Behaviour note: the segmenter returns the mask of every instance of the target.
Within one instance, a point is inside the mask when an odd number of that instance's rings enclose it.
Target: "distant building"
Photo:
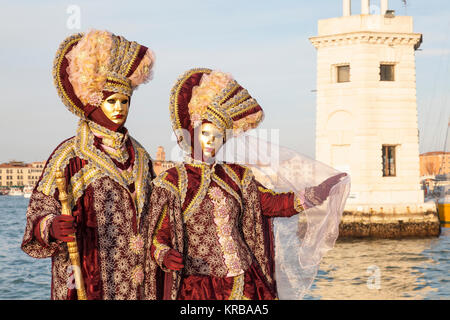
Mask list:
[[[38,181],[42,173],[45,163],[46,162],[39,162],[25,163],[21,161],[10,161],[9,163],[0,163],[0,187],[13,187],[34,186]]]
[[[420,155],[420,174],[423,178],[423,176],[432,176],[450,174],[450,152],[445,152],[441,151],[439,152],[428,152]]]
[[[165,152],[163,147],[159,146],[157,150],[156,157],[157,158],[153,160],[153,168],[156,174],[157,175],[175,166],[175,162],[171,161],[166,161],[165,158]]]

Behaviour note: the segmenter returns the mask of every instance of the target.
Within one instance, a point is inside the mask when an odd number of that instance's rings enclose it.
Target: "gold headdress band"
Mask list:
[[[223,73],[204,68],[197,68],[189,70],[178,79],[171,92],[170,106],[169,106],[173,129],[178,138],[181,147],[187,152],[191,152],[191,137],[186,137],[187,134],[192,134],[193,129],[204,120],[211,122],[225,131],[232,130],[234,135],[238,135],[240,133],[256,127],[262,121],[264,113],[257,101],[251,97],[247,90],[243,89],[233,78],[222,77]],[[216,83],[208,84],[208,77],[214,77],[216,74],[219,78]],[[197,100],[196,91],[204,89],[204,97],[199,94]],[[212,88],[208,92],[208,85]]]

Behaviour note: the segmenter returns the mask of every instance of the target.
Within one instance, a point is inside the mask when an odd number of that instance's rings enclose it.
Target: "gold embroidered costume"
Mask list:
[[[179,144],[188,154],[185,162],[170,169],[155,179],[148,218],[150,222],[146,231],[146,254],[155,260],[146,258],[145,297],[151,299],[277,299],[277,293],[274,275],[274,256],[271,218],[278,216],[290,217],[304,210],[294,192],[279,193],[266,189],[254,177],[251,169],[241,165],[209,162],[195,156],[196,147],[193,140],[196,130],[204,123],[211,123],[227,132],[225,139],[257,126],[263,117],[263,111],[255,99],[230,76],[207,69],[193,69],[185,73],[177,82],[172,91],[170,109],[173,128],[178,137]],[[172,248],[183,254],[184,268],[180,271],[170,270],[165,263],[165,258]],[[163,285],[156,279],[164,279]]]
[[[66,243],[51,236],[52,224],[61,213],[55,181],[56,173],[59,169],[64,173],[70,202],[76,223],[76,239],[80,256],[82,273],[88,299],[140,299],[144,262],[143,239],[141,235],[142,216],[148,209],[148,200],[154,175],[151,158],[142,146],[130,136],[127,129],[123,126],[127,115],[129,100],[135,87],[150,80],[154,57],[152,52],[146,47],[106,31],[93,30],[85,34],[74,34],[61,43],[54,62],[53,75],[56,88],[65,106],[81,119],[75,136],[62,142],[53,152],[46,163],[43,173],[32,194],[27,213],[27,224],[21,248],[32,257],[41,258],[52,257],[52,299],[77,299],[77,292],[71,282],[71,265]],[[107,100],[122,111],[111,116],[104,113],[102,109]],[[124,104],[127,109],[120,109]]]

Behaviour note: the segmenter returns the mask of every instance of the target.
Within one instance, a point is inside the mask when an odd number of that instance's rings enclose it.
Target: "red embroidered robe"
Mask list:
[[[140,219],[141,213],[147,211],[151,180],[154,176],[151,159],[143,147],[126,133],[119,133],[108,130],[92,122],[81,120],[76,136],[65,141],[58,146],[47,161],[43,173],[32,194],[27,212],[27,223],[21,249],[34,258],[52,258],[52,276],[51,299],[78,299],[71,272],[71,266],[66,243],[51,238],[49,232],[51,222],[60,212],[61,208],[55,183],[55,173],[58,168],[64,172],[72,205],[72,210],[77,222],[77,240],[80,256],[81,267],[88,299],[141,299],[141,282],[143,278],[143,246],[139,243]]]
[[[155,179],[150,203],[148,230],[143,231],[146,235],[146,257],[145,276],[145,298],[152,299],[272,299],[277,298],[274,276],[274,257],[271,218],[281,216],[288,217],[304,210],[293,193],[276,193],[265,188],[254,179],[251,169],[235,164],[215,164],[212,168],[206,164],[185,164],[170,169]],[[163,264],[164,255],[171,247],[183,253],[185,267],[181,272],[167,270]]]

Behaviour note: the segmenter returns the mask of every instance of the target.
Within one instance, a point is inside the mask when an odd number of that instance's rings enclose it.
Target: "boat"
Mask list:
[[[19,188],[14,187],[10,189],[9,194],[11,196],[23,196],[23,191]]]
[[[438,192],[439,196],[437,200],[437,204],[439,217],[442,227],[450,228],[450,163],[450,118],[449,118],[444,146],[444,156],[443,156],[439,175],[435,175],[439,185]]]
[[[440,194],[436,201],[436,203],[438,210],[439,215],[439,219],[441,222],[441,226],[445,228],[450,228],[450,180],[446,181],[438,187],[435,189],[438,189],[438,193]],[[450,179],[450,174],[449,177]]]
[[[450,194],[448,197],[442,198],[438,200],[438,209],[440,222],[442,227],[450,228]]]
[[[25,188],[24,186],[23,192],[23,196],[26,198],[30,198],[33,190],[33,186],[26,186]]]

